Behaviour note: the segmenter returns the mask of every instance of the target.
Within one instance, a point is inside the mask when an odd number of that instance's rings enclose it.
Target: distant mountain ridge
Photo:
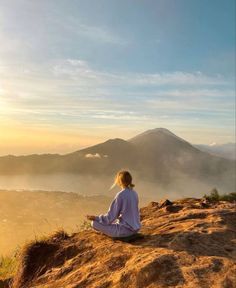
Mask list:
[[[214,144],[213,145],[209,145],[199,144],[194,145],[195,147],[204,152],[207,152],[213,155],[214,155],[228,159],[232,160],[236,160],[236,143]]]
[[[129,169],[143,179],[161,183],[167,185],[175,179],[182,177],[186,181],[189,179],[197,179],[201,181],[210,181],[214,187],[218,183],[226,183],[231,190],[234,190],[235,180],[234,176],[235,172],[235,161],[224,159],[201,151],[183,139],[177,136],[165,128],[155,128],[157,129],[148,130],[126,141],[120,138],[110,139],[102,143],[64,155],[53,154],[18,156],[8,156],[0,157],[0,175],[30,174],[45,173],[71,173],[97,175],[113,175],[118,169]]]

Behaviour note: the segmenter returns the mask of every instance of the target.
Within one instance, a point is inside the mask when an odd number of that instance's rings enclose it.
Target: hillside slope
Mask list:
[[[111,239],[95,231],[87,230],[69,236],[61,232],[56,234],[45,240],[28,245],[22,253],[19,268],[12,287],[17,288],[39,287],[43,288],[81,288],[85,287],[94,288],[123,287],[128,288],[179,287],[221,287],[231,288],[236,287],[236,215],[235,204],[223,202],[209,206],[196,199],[192,198],[176,201],[171,205],[160,207],[157,202],[151,202],[147,207],[141,208],[142,228],[140,232],[143,237],[127,243]]]
[[[211,155],[201,151],[183,139],[174,134],[170,131],[164,128],[156,128],[144,132],[129,140],[129,143],[131,143],[139,153],[139,166],[138,170],[143,171],[143,174],[148,174],[153,179],[157,179],[162,183],[167,184],[178,178],[185,176],[185,182],[188,182],[188,178],[198,179],[202,181],[207,181],[211,182],[213,186],[223,182],[227,183],[232,183],[235,170],[235,162]],[[233,186],[228,188],[228,190],[234,190]]]

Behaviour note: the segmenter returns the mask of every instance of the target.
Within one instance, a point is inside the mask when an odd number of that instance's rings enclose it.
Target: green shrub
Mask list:
[[[231,202],[236,201],[236,192],[231,192],[233,193],[225,194],[224,194],[220,196],[220,200],[224,201],[228,201]]]
[[[208,200],[208,201],[215,202],[222,201],[226,201],[231,202],[236,201],[236,192],[232,192],[227,194],[223,194],[221,196],[216,188],[215,188],[213,189],[212,190],[209,195],[206,195],[205,193],[204,198]]]

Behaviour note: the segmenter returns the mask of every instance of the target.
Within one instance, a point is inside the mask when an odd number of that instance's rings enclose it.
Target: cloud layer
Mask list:
[[[57,60],[49,64],[35,67],[6,67],[1,71],[0,96],[2,111],[1,117],[15,118],[24,122],[39,121],[55,124],[59,123],[62,119],[66,122],[77,123],[84,121],[93,125],[100,124],[94,120],[110,119],[121,123],[128,120],[132,124],[144,121],[156,120],[165,118],[182,119],[186,117],[186,121],[190,121],[201,115],[205,115],[204,121],[218,121],[220,116],[224,116],[224,120],[233,119],[234,103],[234,89],[230,80],[219,75],[213,76],[206,75],[200,72],[192,73],[179,72],[154,74],[122,73],[111,73],[93,69],[86,61],[78,59]]]

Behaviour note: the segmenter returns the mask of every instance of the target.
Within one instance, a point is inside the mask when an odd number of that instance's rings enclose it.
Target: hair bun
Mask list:
[[[121,187],[127,187],[131,189],[135,186],[132,182],[132,178],[131,174],[127,171],[126,170],[122,170],[118,172],[115,178],[115,179],[114,183]]]

